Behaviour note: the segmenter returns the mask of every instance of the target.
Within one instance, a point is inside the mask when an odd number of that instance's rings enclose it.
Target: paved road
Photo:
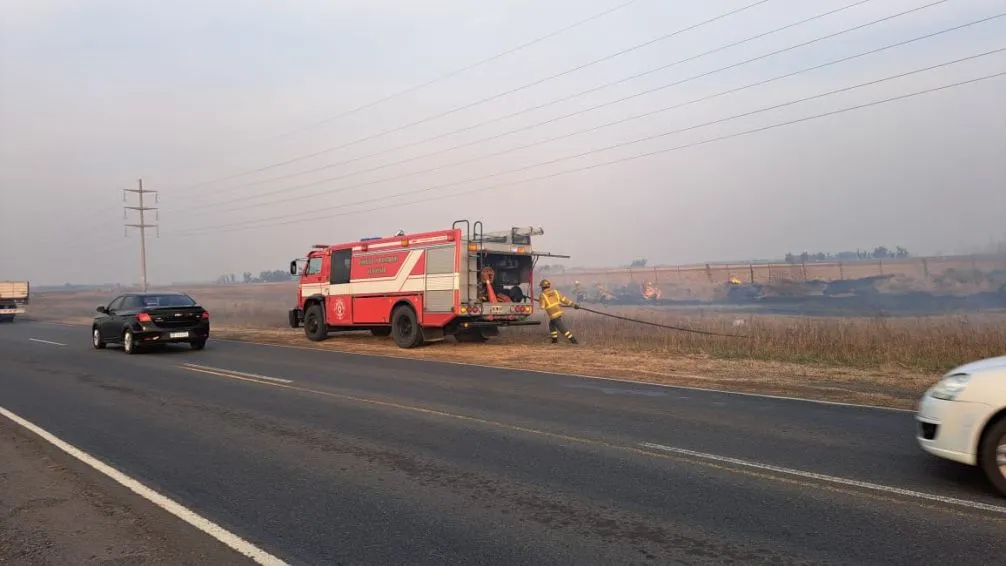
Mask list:
[[[217,341],[200,353],[181,348],[139,356],[89,349],[87,329],[20,321],[0,328],[0,404],[291,563],[530,564],[806,563],[851,564],[998,564],[1006,548],[1006,501],[992,494],[977,471],[927,457],[915,447],[911,413],[725,394],[437,363],[390,359]],[[884,486],[913,490],[909,495]]]

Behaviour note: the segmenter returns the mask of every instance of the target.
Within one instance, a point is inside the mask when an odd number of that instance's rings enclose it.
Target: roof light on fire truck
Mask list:
[[[407,247],[409,244],[409,240],[408,238],[404,238],[401,240],[401,244],[403,247]]]
[[[473,242],[468,244],[468,251],[471,252],[475,252],[479,249],[476,243]]]

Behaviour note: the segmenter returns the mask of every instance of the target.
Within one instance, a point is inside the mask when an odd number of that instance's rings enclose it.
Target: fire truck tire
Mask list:
[[[423,341],[422,331],[419,325],[415,311],[408,305],[400,305],[393,310],[392,315],[392,335],[397,345],[403,348],[413,348],[422,345]]]
[[[319,304],[313,304],[306,310],[304,318],[304,328],[306,337],[312,341],[322,341],[326,339],[329,333],[327,325],[324,318],[324,312]]]
[[[371,331],[372,335],[378,337],[387,337],[391,335],[392,331],[391,327],[378,327],[376,328],[372,328]]]

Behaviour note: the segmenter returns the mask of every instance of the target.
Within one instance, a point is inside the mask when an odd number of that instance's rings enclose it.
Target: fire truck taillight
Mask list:
[[[461,307],[460,305],[459,312],[461,314],[466,314],[468,311],[468,307],[464,305],[462,305]]]
[[[481,309],[480,306],[476,305],[474,306],[473,306],[469,309],[469,313],[473,315],[477,315],[481,313]]]
[[[469,243],[467,248],[469,252],[474,252],[478,251],[478,245],[475,243]]]

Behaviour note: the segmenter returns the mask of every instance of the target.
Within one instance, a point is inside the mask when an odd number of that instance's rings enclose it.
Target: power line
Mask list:
[[[587,128],[522,145],[422,170],[404,173],[394,176],[278,200],[220,208],[210,208],[213,203],[202,209],[206,212],[225,212],[245,210],[317,197],[342,192],[346,190],[378,184],[436,171],[514,152],[632,121],[688,106],[802,74],[927,39],[1006,16],[1005,12],[999,14],[895,43],[798,70],[683,102]],[[624,98],[599,105],[483,139],[400,161],[395,164],[429,157],[455,149],[477,144],[583,113],[639,96],[635,94]],[[689,81],[716,72],[711,71],[646,91],[651,92]],[[325,183],[329,179],[292,188],[288,190]],[[758,60],[768,55],[747,60],[747,62]],[[274,193],[246,197],[250,199]],[[736,66],[732,65],[719,70]]]
[[[322,155],[347,147],[377,138],[456,113],[463,110],[527,89],[637,50],[736,14],[768,2],[769,0],[759,0],[745,6],[731,10],[725,13],[645,42],[578,66],[494,95],[441,112],[413,122],[322,150],[233,175],[228,176],[227,179],[250,175]],[[196,185],[190,185],[182,188],[186,189],[204,185],[216,181],[206,181]],[[945,2],[949,0],[941,0],[935,3]]]
[[[263,223],[259,220],[241,222],[199,230],[172,234],[180,236],[198,236],[212,233],[250,230],[280,226],[376,211],[418,204],[542,180],[627,162],[740,137],[884,104],[988,80],[1006,75],[1004,71],[989,75],[905,94],[787,121],[654,151],[523,179],[486,186],[456,193],[360,210],[332,214],[327,211],[431,191],[438,187],[432,187],[390,195],[386,197],[315,210],[327,214],[320,216],[310,216],[298,215],[293,219],[279,222]],[[514,172],[578,157],[635,143],[639,140],[538,164],[513,171]],[[847,87],[836,92],[846,91],[853,87]],[[881,81],[872,81],[865,84],[875,84]],[[760,111],[778,108],[783,104]],[[257,223],[252,226],[244,226],[250,223]],[[953,62],[932,67],[945,66]],[[1006,50],[1002,48],[995,52]]]
[[[269,141],[304,131],[348,116],[380,104],[414,92],[481,66],[576,28],[621,10],[639,1],[640,0],[630,0],[549,33],[504,51],[423,83],[377,100],[354,108],[332,117],[320,120],[300,129],[270,138],[264,141]]]
[[[138,194],[138,206],[124,206],[124,213],[129,210],[137,211],[139,214],[139,223],[126,224],[124,225],[127,229],[131,227],[139,229],[141,241],[140,249],[141,259],[141,283],[144,293],[148,290],[147,266],[146,253],[146,231],[150,228],[158,228],[158,224],[151,224],[147,223],[145,213],[152,210],[156,212],[157,208],[145,206],[144,201],[144,195],[149,194],[153,194],[156,200],[157,191],[144,190],[142,179],[138,179],[138,189],[122,189],[124,193],[123,196],[124,201],[127,192]]]
[[[851,4],[824,12],[784,26],[737,41],[624,78],[597,86],[541,104],[442,134],[374,153],[307,170],[216,190],[217,193],[226,193],[239,189],[288,179],[332,168],[426,143],[560,103],[639,78],[734,47],[865,4],[874,0],[859,0]],[[927,8],[948,0],[942,0],[936,3],[913,9],[824,36],[732,65],[620,99],[578,112],[587,112],[631,99],[740,66],[854,31]],[[520,129],[474,142],[458,145],[448,149],[339,176],[249,196],[245,199],[255,199],[318,185],[355,175],[370,172],[490,140],[523,130]],[[529,129],[577,114],[569,115],[536,124],[522,129]]]
[[[301,128],[283,133],[261,140],[262,143],[271,141],[308,130],[319,126],[357,113],[361,111],[415,92],[432,85],[443,81],[552,38],[566,32],[626,8],[641,0],[629,0],[627,1],[556,30],[461,68],[398,92],[356,107],[333,116],[315,122]],[[220,182],[252,173],[239,173],[211,180],[194,183],[180,188],[183,190]]]

